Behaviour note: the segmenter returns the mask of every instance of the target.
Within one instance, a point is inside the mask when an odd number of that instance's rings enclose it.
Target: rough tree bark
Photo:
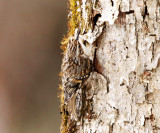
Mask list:
[[[70,14],[71,14],[69,23],[71,27],[70,32],[68,36],[72,36],[76,28],[80,26],[82,33],[82,38],[91,44],[96,45],[97,48],[94,52],[94,69],[85,83],[85,87],[82,89],[83,107],[81,107],[81,117],[78,119],[73,119],[65,110],[62,93],[62,121],[61,132],[66,132],[70,133],[74,132],[79,133],[160,133],[160,1],[158,0],[71,0],[70,6],[71,8]],[[73,19],[77,18],[77,20]]]

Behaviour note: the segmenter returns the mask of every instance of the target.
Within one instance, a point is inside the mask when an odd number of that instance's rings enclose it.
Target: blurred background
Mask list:
[[[67,29],[67,0],[0,0],[0,133],[59,133],[60,123],[60,101],[57,97],[58,89],[58,84],[60,84],[59,75],[60,69],[62,56],[62,52],[60,48],[60,42],[63,36],[66,35]]]

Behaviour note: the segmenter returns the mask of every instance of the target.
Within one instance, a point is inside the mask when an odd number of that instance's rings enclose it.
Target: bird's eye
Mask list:
[[[85,39],[84,43],[85,47],[87,45],[87,41]]]

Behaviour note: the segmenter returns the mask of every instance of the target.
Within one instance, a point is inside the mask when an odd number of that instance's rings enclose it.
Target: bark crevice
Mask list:
[[[120,0],[100,0],[92,1],[82,0],[82,16],[86,25],[88,20],[87,10],[85,9],[84,5],[91,5],[93,6],[91,14],[92,18],[93,28],[91,25],[91,30],[84,30],[83,39],[97,47],[94,52],[94,68],[89,77],[85,83],[85,88],[83,88],[83,112],[79,120],[75,124],[77,128],[76,132],[81,133],[139,133],[160,133],[160,112],[159,114],[160,106],[160,16],[160,6],[158,0],[146,0],[142,1]]]

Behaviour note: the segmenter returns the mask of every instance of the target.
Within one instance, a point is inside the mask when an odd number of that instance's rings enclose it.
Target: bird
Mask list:
[[[79,39],[80,30],[77,30],[75,36],[70,38],[68,43],[67,46],[62,62],[61,70],[62,74],[62,82],[64,97],[64,104],[68,105],[69,110],[73,110],[69,112],[71,112],[76,113],[75,108],[75,102],[76,94],[77,90],[82,89],[84,82],[88,79],[93,67],[93,60],[90,58],[92,54],[92,50],[91,49],[95,47],[91,47],[89,43],[88,45],[87,42],[81,40],[80,42]]]

